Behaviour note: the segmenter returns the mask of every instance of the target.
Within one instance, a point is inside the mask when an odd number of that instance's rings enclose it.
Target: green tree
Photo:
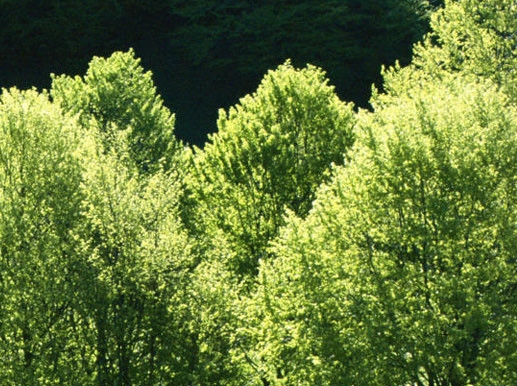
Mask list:
[[[327,70],[341,97],[363,107],[368,104],[371,83],[380,83],[379,69],[382,64],[391,65],[397,58],[404,64],[410,61],[412,43],[420,39],[428,29],[429,0],[377,0],[275,1],[271,0],[258,2],[239,0],[211,1],[157,0],[146,2],[131,0],[48,0],[44,2],[35,0],[2,0],[0,7],[0,84],[48,88],[48,72],[72,74],[81,74],[92,55],[106,55],[114,51],[135,47],[155,72],[158,84],[165,98],[180,114],[178,132],[184,138],[199,145],[204,144],[206,133],[215,131],[215,121],[212,117],[217,108],[233,104],[240,95],[252,91],[265,72],[290,58],[297,67],[311,63]]]
[[[47,94],[39,94],[34,90],[24,91],[3,89],[0,99],[0,383],[25,385],[42,384],[59,384],[66,385],[87,383],[88,379],[83,367],[81,342],[70,337],[72,329],[79,328],[74,321],[77,316],[74,308],[78,291],[76,283],[80,280],[79,261],[75,253],[77,246],[72,233],[82,220],[79,208],[82,199],[81,188],[81,167],[75,155],[80,137],[79,127],[74,119],[62,114],[61,110],[50,102]]]
[[[109,91],[96,84],[97,95],[80,79],[56,78],[52,103],[48,94],[32,91],[4,90],[0,99],[0,301],[0,382],[7,384],[122,385],[187,384],[192,378],[189,367],[192,362],[189,341],[191,335],[187,291],[194,262],[187,235],[181,223],[179,203],[182,192],[180,171],[158,158],[157,152],[163,151],[160,157],[177,160],[176,142],[169,148],[136,149],[139,138],[129,125],[153,123],[155,129],[172,130],[172,116],[153,98],[153,108],[132,113],[118,105],[109,111],[109,98],[128,94],[118,73],[112,80],[119,92],[110,89],[104,72],[98,79]],[[151,94],[135,77],[125,73],[127,86],[134,80],[146,96]],[[104,97],[91,104],[81,104],[100,94]],[[132,90],[135,103],[143,100]],[[82,110],[89,105],[93,110]]]
[[[195,148],[187,182],[188,194],[184,203],[184,217],[193,238],[201,264],[196,269],[190,293],[196,306],[192,321],[193,340],[197,354],[194,373],[199,384],[238,384],[249,375],[249,367],[240,365],[247,361],[245,345],[236,334],[240,325],[244,324],[243,302],[254,281],[259,260],[269,256],[266,247],[284,221],[283,214],[287,208],[303,216],[309,212],[316,188],[324,180],[332,163],[343,164],[346,152],[353,142],[352,127],[355,121],[352,106],[340,101],[326,79],[322,70],[312,66],[297,70],[287,63],[267,74],[256,92],[243,98],[240,103],[226,112],[220,110],[219,132],[213,135],[203,150]]]
[[[76,236],[81,242],[81,255],[87,266],[81,294],[82,300],[81,317],[89,329],[86,343],[94,357],[90,365],[97,385],[123,385],[186,384],[188,377],[187,365],[188,313],[185,293],[194,261],[191,254],[187,235],[181,224],[178,205],[181,187],[175,175],[158,171],[151,175],[141,175],[137,166],[131,162],[131,152],[126,131],[115,132],[110,150],[106,151],[103,145],[104,134],[100,128],[96,134],[85,138],[83,158],[84,174],[83,190],[86,197],[81,206],[85,219]]]
[[[134,52],[131,50],[127,52],[116,52],[108,58],[93,57],[85,77],[53,76],[51,94],[55,102],[68,112],[79,114],[81,123],[85,128],[96,124],[104,135],[104,147],[109,148],[117,130],[127,131],[131,157],[138,164],[141,171],[154,171],[162,167],[171,168],[180,145],[174,135],[174,127],[175,117],[163,104],[161,97],[157,93],[152,78],[152,72],[145,72],[140,64],[140,59],[136,58]]]
[[[181,177],[182,152],[179,143],[173,136],[174,116],[163,106],[152,81],[150,72],[144,72],[133,52],[117,52],[107,59],[94,57],[84,78],[54,77],[51,93],[55,103],[71,114],[75,114],[85,131],[81,156],[84,170],[82,187],[85,198],[80,209],[85,217],[83,227],[77,231],[76,238],[81,241],[81,253],[86,277],[82,284],[81,319],[89,327],[85,333],[86,346],[94,353],[89,360],[89,369],[96,384],[155,384],[159,382],[187,383],[189,378],[188,319],[185,291],[194,262],[186,235],[181,225],[179,203],[182,194]]]
[[[217,250],[217,245],[228,243],[229,256],[220,256],[234,273],[245,276],[256,272],[258,260],[267,256],[265,248],[283,222],[284,209],[291,209],[303,217],[310,210],[315,190],[324,179],[327,171],[332,163],[343,164],[346,152],[353,142],[352,128],[354,121],[352,106],[340,101],[326,79],[322,70],[312,66],[298,70],[287,63],[267,74],[256,92],[241,99],[239,104],[227,112],[221,111],[218,122],[219,132],[213,135],[204,149],[195,151],[193,173],[190,185],[195,206],[191,220],[208,243],[207,249]]]
[[[394,88],[402,92],[412,87],[415,82],[408,81],[418,75],[416,82],[420,82],[419,77],[428,77],[439,78],[445,73],[458,73],[469,74],[475,77],[480,76],[488,78],[505,88],[506,92],[514,98],[517,93],[515,86],[516,82],[515,68],[517,61],[516,53],[517,43],[517,6],[513,0],[447,0],[443,8],[434,13],[431,18],[431,32],[422,43],[415,45],[412,65],[405,69],[388,72],[385,76],[385,87],[393,92]],[[398,79],[399,75],[407,79]]]
[[[196,266],[188,292],[191,318],[189,322],[190,331],[189,350],[191,354],[189,365],[189,370],[191,375],[190,384],[201,385],[241,385],[246,378],[248,369],[241,365],[242,359],[238,356],[240,352],[241,342],[236,340],[236,330],[243,322],[240,318],[241,314],[242,298],[245,292],[243,286],[225,264],[219,261],[208,261],[204,260]],[[238,351],[237,355],[233,354],[234,349]]]
[[[271,384],[300,385],[322,384],[407,385],[437,385],[510,384],[515,382],[515,320],[514,278],[515,224],[517,217],[516,165],[517,161],[517,110],[508,97],[489,82],[481,80],[477,82],[454,75],[437,82],[422,83],[406,94],[375,101],[378,107],[374,114],[362,114],[349,166],[335,168],[332,181],[320,189],[314,209],[305,221],[292,216],[273,248],[276,258],[261,263],[259,288],[250,308],[255,313],[256,327],[251,322],[248,335],[255,365]]]

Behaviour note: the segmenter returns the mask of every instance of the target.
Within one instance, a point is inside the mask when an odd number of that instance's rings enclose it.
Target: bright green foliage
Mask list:
[[[173,134],[175,117],[163,104],[161,98],[156,92],[151,72],[144,72],[139,59],[135,58],[134,51],[117,52],[108,58],[94,57],[84,78],[63,76],[53,76],[51,95],[56,102],[60,104],[65,111],[80,115],[80,123],[87,128],[97,124],[104,134],[105,147],[109,148],[116,131],[126,131],[130,146],[130,155],[142,171],[156,170],[163,164],[166,168],[170,168],[179,145]]]
[[[187,236],[181,225],[178,204],[181,188],[174,173],[157,172],[142,175],[131,159],[128,131],[113,131],[109,148],[104,147],[105,135],[94,126],[85,131],[75,119],[63,114],[59,106],[50,102],[48,95],[30,91],[22,92],[14,90],[4,91],[0,99],[0,290],[0,383],[27,385],[127,385],[186,384],[191,378],[189,367],[192,362],[188,344],[190,321],[186,291],[193,263]]]
[[[98,150],[103,147],[91,137],[85,141],[84,166],[84,190],[86,197],[83,207],[85,219],[84,226],[77,236],[83,241],[82,250],[88,271],[83,283],[84,308],[81,315],[88,328],[86,346],[95,357],[90,364],[97,385],[130,385],[185,384],[187,356],[185,318],[188,312],[184,296],[193,262],[187,238],[179,221],[178,201],[181,190],[175,178],[161,172],[143,177],[124,160],[129,154],[126,132],[118,132],[113,141],[113,150],[107,153]]]
[[[370,385],[429,386],[508,385],[517,384],[516,226],[517,222],[517,109],[515,105],[515,1],[450,0],[433,18],[433,33],[416,51],[415,63],[404,70],[398,67],[384,73],[386,94],[373,94],[375,112],[354,114],[352,106],[340,101],[321,70],[311,65],[297,70],[288,62],[266,75],[256,92],[219,116],[218,129],[204,149],[181,152],[173,134],[174,116],[163,106],[148,72],[144,72],[132,51],[92,60],[85,78],[54,77],[51,94],[11,89],[0,96],[0,384],[85,385]],[[190,15],[210,27],[216,18],[240,15],[251,3],[206,5],[193,1]],[[349,8],[398,20],[400,15],[383,15],[387,3],[348,1]],[[401,14],[424,8],[422,0],[407,0]],[[263,22],[284,6],[266,2]],[[291,7],[293,17],[314,9],[303,3]],[[279,15],[276,24],[298,30],[287,15]],[[330,9],[316,7],[322,21]],[[343,7],[332,14],[340,20]],[[260,14],[249,17],[260,23]]]
[[[515,34],[517,26],[517,6],[513,0],[448,0],[444,7],[433,15],[431,21],[431,27],[433,31],[421,46],[417,46],[414,64],[426,66],[428,64],[436,65],[450,71],[462,71],[487,76],[498,80],[502,73],[507,72],[512,69],[515,62],[515,50],[517,46],[517,38]]]
[[[195,154],[195,167],[192,190],[199,205],[195,219],[209,238],[217,239],[220,232],[229,244],[230,255],[228,259],[233,270],[241,274],[248,274],[254,272],[259,259],[266,256],[265,248],[269,240],[275,236],[278,228],[283,222],[284,209],[290,209],[302,216],[309,212],[316,187],[324,180],[326,172],[332,163],[343,164],[347,149],[352,145],[352,128],[354,121],[352,106],[340,101],[325,78],[323,71],[312,66],[299,70],[286,63],[265,76],[256,93],[245,97],[227,113],[221,111],[218,123],[219,132],[211,137],[205,148]]]
[[[298,71],[287,63],[274,71],[269,72],[255,93],[246,97],[227,113],[221,111],[218,123],[220,131],[211,137],[204,150],[196,149],[193,156],[192,174],[188,183],[190,193],[184,216],[197,243],[197,250],[203,261],[196,270],[191,290],[194,308],[192,315],[193,350],[197,353],[193,369],[195,381],[201,384],[239,385],[257,372],[247,364],[251,359],[247,342],[238,331],[240,326],[247,325],[246,294],[255,278],[258,261],[268,255],[266,247],[284,221],[283,216],[287,208],[303,216],[309,212],[316,189],[325,178],[332,163],[342,164],[353,140],[352,129],[354,122],[352,107],[340,101],[325,78],[323,71],[312,66]]]
[[[439,77],[442,72],[453,73],[460,72],[489,78],[506,89],[512,96],[516,95],[515,85],[516,81],[517,49],[517,5],[514,0],[447,0],[444,7],[432,15],[431,22],[432,31],[423,42],[415,47],[411,71],[415,68],[420,69],[424,76]],[[403,82],[397,80],[396,85],[401,86]]]
[[[348,166],[336,168],[332,182],[321,188],[314,209],[305,221],[292,217],[273,248],[276,258],[262,264],[259,289],[254,299],[257,328],[248,329],[256,364],[273,385],[325,385],[348,384],[375,385],[495,385],[516,383],[516,334],[515,225],[517,221],[517,109],[488,82],[472,82],[460,77],[448,77],[440,83],[430,82],[414,88],[406,95],[376,103],[380,107],[375,113],[362,115],[356,146]]]
[[[243,322],[239,320],[239,307],[242,302],[242,287],[235,276],[230,272],[224,264],[218,261],[202,262],[196,268],[189,291],[190,296],[189,303],[191,314],[190,324],[192,345],[189,349],[191,353],[190,384],[201,385],[242,385],[245,378],[242,368],[234,358],[231,350],[240,350],[241,342],[235,340],[235,331],[237,326]]]
[[[74,325],[75,314],[73,307],[77,290],[77,259],[75,255],[75,243],[70,233],[80,222],[79,205],[82,197],[80,188],[81,170],[74,153],[77,147],[80,132],[75,120],[63,116],[59,108],[51,104],[46,94],[39,94],[33,90],[21,92],[16,89],[2,91],[0,100],[0,384],[10,385],[58,384],[62,385],[79,384],[86,380],[81,361],[81,342],[69,338]]]

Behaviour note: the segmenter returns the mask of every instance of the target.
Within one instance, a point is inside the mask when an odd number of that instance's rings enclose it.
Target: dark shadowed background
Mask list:
[[[176,135],[187,142],[202,146],[208,133],[216,130],[217,110],[235,104],[240,97],[255,90],[265,72],[290,59],[299,67],[309,63],[324,67],[341,98],[367,108],[372,83],[379,83],[381,64],[391,65],[398,59],[403,64],[409,62],[412,44],[427,31],[429,13],[441,1],[413,0],[361,0],[291,1],[265,0],[260,2],[248,0],[157,0],[151,1],[123,0],[0,0],[0,86],[49,88],[51,74],[83,75],[92,56],[109,56],[113,51],[134,48],[144,67],[153,72],[156,85],[166,104],[177,116]]]

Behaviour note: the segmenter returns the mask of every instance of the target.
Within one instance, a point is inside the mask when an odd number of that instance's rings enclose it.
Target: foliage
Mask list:
[[[46,0],[1,0],[0,6],[0,84],[49,88],[48,73],[82,74],[92,56],[105,56],[114,51],[135,48],[144,61],[155,73],[158,86],[167,103],[178,112],[177,134],[187,141],[202,146],[208,133],[216,130],[215,118],[217,108],[233,105],[238,97],[252,91],[265,72],[291,58],[297,67],[310,63],[326,69],[341,98],[361,106],[367,106],[372,82],[380,86],[379,70],[382,64],[391,65],[398,59],[404,64],[410,61],[412,44],[420,39],[428,29],[429,0],[328,0],[321,2],[307,1],[237,1],[157,0],[144,2],[132,0]]]
[[[2,64],[14,62],[20,66],[30,63],[47,64],[61,61],[60,65],[66,64],[76,69],[78,65],[72,61],[84,60],[92,55],[94,50],[104,49],[110,49],[117,37],[119,24],[122,16],[122,10],[116,1],[105,1],[89,0],[78,2],[71,0],[50,0],[43,2],[31,0],[2,0],[0,4],[0,20],[3,26],[0,36],[1,55],[0,60]]]
[[[515,339],[514,264],[516,207],[517,201],[515,183],[517,111],[504,95],[487,81],[472,82],[458,76],[445,79],[440,83],[429,82],[381,105],[374,114],[363,114],[356,144],[348,166],[335,168],[333,181],[320,189],[315,207],[306,220],[291,218],[274,247],[276,258],[261,265],[260,284],[254,300],[256,327],[248,330],[255,359],[271,384],[456,385],[513,383],[515,349],[508,343]]]
[[[173,158],[180,145],[173,135],[175,118],[163,104],[161,97],[157,93],[152,78],[152,73],[144,71],[132,50],[126,52],[117,52],[108,58],[93,57],[85,77],[53,76],[51,96],[65,111],[80,115],[80,121],[85,128],[97,124],[104,134],[104,144],[107,149],[111,146],[110,142],[118,130],[126,131],[130,145],[131,159],[138,164],[141,171],[146,171],[150,168],[155,170],[163,164],[167,168],[173,167]]]
[[[202,151],[198,150],[194,156],[194,171],[191,188],[198,206],[193,220],[207,239],[216,239],[220,230],[229,244],[231,269],[240,274],[253,273],[260,258],[266,257],[265,248],[283,222],[282,213],[288,208],[303,216],[310,210],[315,189],[322,182],[331,163],[342,164],[347,150],[352,144],[352,126],[354,122],[352,107],[340,101],[321,70],[311,66],[299,71],[287,63],[266,75],[256,93],[241,99],[240,104],[230,109],[228,113],[221,111],[218,123],[219,132],[210,137],[210,141]]]
[[[24,91],[3,89],[0,99],[0,323],[0,384],[60,384],[67,385],[86,380],[80,359],[80,345],[69,336],[75,315],[74,308],[79,273],[76,269],[78,262],[75,252],[76,243],[70,232],[82,221],[78,209],[82,197],[80,186],[81,177],[80,166],[74,154],[77,148],[80,132],[74,119],[62,115],[60,109],[51,104],[46,94],[38,94],[35,90]]]
[[[405,69],[395,68],[385,74],[385,87],[392,92],[394,87],[403,93],[415,83],[407,78],[415,78],[415,69],[419,72],[416,83],[420,81],[420,77],[440,78],[442,74],[457,73],[468,74],[474,77],[486,77],[505,88],[506,92],[514,98],[516,94],[515,83],[515,75],[517,39],[517,6],[513,0],[450,0],[445,2],[445,7],[433,14],[431,18],[431,27],[432,31],[423,42],[415,46],[412,65]],[[407,79],[397,79],[401,76]]]
[[[123,157],[129,157],[127,137],[120,131],[114,140],[117,144],[113,151],[106,153],[99,150],[103,147],[94,141],[86,144],[85,159],[84,189],[86,197],[83,206],[85,220],[83,227],[77,235],[82,241],[82,254],[87,266],[87,275],[83,283],[84,307],[81,311],[86,325],[91,326],[86,344],[96,355],[92,370],[96,377],[95,384],[118,384],[122,385],[179,382],[185,377],[186,355],[184,341],[188,337],[185,322],[187,311],[185,292],[193,262],[186,234],[183,230],[178,215],[178,202],[181,188],[175,178],[161,172],[145,177],[140,176],[137,170],[129,168]]]
[[[383,1],[375,0],[364,1],[349,0],[345,1],[335,0],[315,3],[307,1],[264,1],[260,2],[246,1],[183,1],[171,0],[171,12],[185,21],[174,32],[173,44],[180,45],[179,50],[186,52],[194,64],[200,64],[216,73],[235,71],[243,77],[258,79],[268,68],[291,58],[296,65],[312,63],[328,70],[334,82],[339,85],[340,94],[360,104],[366,104],[370,85],[378,79],[381,64],[390,64],[399,59],[406,63],[411,59],[408,48],[424,34],[427,28],[427,18],[430,6],[426,0]]]
[[[468,72],[490,77],[500,83],[501,77],[512,71],[515,60],[515,50],[517,43],[515,34],[517,9],[515,2],[509,0],[495,1],[456,1],[446,1],[446,6],[434,14],[431,20],[431,27],[433,31],[421,46],[417,46],[415,64],[434,63],[447,70]]]
[[[66,104],[56,96],[53,104],[46,93],[40,94],[33,90],[22,92],[14,89],[3,93],[0,100],[0,211],[2,218],[0,226],[0,262],[1,274],[0,340],[1,364],[0,378],[4,384],[76,384],[119,385],[173,383],[186,384],[190,378],[188,367],[191,354],[186,343],[190,333],[186,291],[194,263],[186,234],[181,223],[178,204],[183,191],[177,171],[162,171],[159,163],[143,171],[134,158],[132,130],[115,130],[112,123],[109,134],[99,117],[87,117],[83,110],[67,109],[74,117],[62,111]],[[62,89],[69,96],[74,92],[86,99],[77,89],[82,83],[60,77],[59,86],[76,86]],[[109,117],[114,121],[132,117],[116,115],[117,111]]]
[[[191,313],[190,327],[192,340],[192,344],[189,349],[191,356],[191,364],[190,371],[192,384],[201,385],[243,385],[242,380],[246,379],[245,370],[231,354],[233,350],[241,350],[241,343],[235,339],[235,329],[241,324],[239,308],[242,302],[243,288],[233,273],[229,271],[226,265],[219,261],[206,259],[196,267],[189,290],[189,305]]]
[[[211,136],[205,148],[185,148],[173,137],[174,117],[158,97],[150,72],[144,72],[132,50],[92,60],[85,77],[53,76],[51,92],[4,90],[0,96],[0,384],[83,385],[371,385],[454,386],[515,384],[517,371],[515,277],[515,225],[517,221],[517,108],[515,102],[515,4],[511,1],[450,0],[433,17],[433,32],[415,50],[415,61],[408,67],[395,66],[384,71],[384,93],[374,90],[371,102],[375,110],[354,112],[352,105],[341,102],[320,68],[311,65],[297,70],[290,61],[267,73],[257,91],[218,116],[219,132]],[[199,59],[214,57],[213,68],[226,66],[224,51],[235,48],[243,53],[242,66],[254,40],[270,47],[273,37],[263,37],[264,22],[278,29],[275,56],[294,46],[292,36],[313,43],[337,33],[348,54],[333,43],[336,55],[352,62],[373,46],[380,57],[392,48],[376,46],[387,36],[396,40],[412,36],[414,30],[401,31],[397,20],[425,14],[429,2],[414,0],[400,2],[352,1],[313,5],[302,2],[182,2],[173,0],[139,5],[133,0],[108,1],[106,6],[174,17],[176,34],[190,21],[195,25],[191,36],[214,35],[200,43]],[[11,0],[4,0],[0,7],[13,7]],[[381,40],[367,38],[373,29]],[[378,17],[379,25],[370,25],[371,17]]]

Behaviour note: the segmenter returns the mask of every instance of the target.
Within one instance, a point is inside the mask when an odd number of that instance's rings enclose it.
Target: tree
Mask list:
[[[216,384],[221,385],[243,385],[243,379],[247,379],[247,368],[241,365],[242,360],[239,356],[242,343],[236,339],[236,330],[244,323],[240,318],[242,314],[243,297],[246,292],[243,286],[223,262],[205,259],[196,266],[188,292],[191,318],[189,324],[191,335],[189,351],[191,354],[189,371],[191,375],[190,383],[198,385]]]
[[[156,170],[162,167],[170,169],[181,146],[173,134],[175,117],[163,104],[161,97],[157,93],[152,78],[152,73],[144,71],[134,53],[131,49],[127,52],[117,52],[108,58],[95,57],[90,63],[87,73],[83,79],[79,77],[53,76],[51,94],[53,98],[65,111],[80,115],[80,122],[85,127],[97,124],[104,136],[104,147],[109,148],[117,130],[127,131],[131,157],[139,166],[141,171]]]
[[[47,94],[39,94],[34,90],[3,89],[0,98],[0,318],[0,382],[4,384],[58,384],[69,385],[89,381],[82,362],[81,340],[70,339],[71,330],[81,328],[73,322],[77,316],[75,310],[80,261],[76,254],[77,243],[72,234],[83,218],[78,210],[83,197],[81,193],[81,167],[75,155],[81,135],[77,122],[51,103]]]
[[[315,190],[324,179],[326,172],[332,163],[343,164],[346,152],[353,142],[352,127],[354,123],[353,107],[340,101],[325,78],[322,70],[312,66],[299,70],[287,63],[267,74],[256,92],[243,98],[240,103],[226,113],[221,110],[218,123],[219,132],[213,135],[204,149],[195,151],[193,176],[190,185],[195,208],[191,220],[197,231],[205,237],[211,249],[217,250],[216,244],[228,243],[229,256],[223,258],[233,272],[246,276],[254,274],[259,260],[267,256],[265,248],[283,222],[284,209],[291,209],[303,217],[310,210]]]
[[[166,111],[156,107],[132,118],[124,108],[107,111],[108,100],[90,106],[103,106],[105,110],[89,112],[80,104],[97,93],[83,93],[86,83],[62,77],[57,80],[53,104],[46,93],[39,94],[33,90],[22,92],[15,89],[3,92],[0,98],[0,269],[0,355],[0,379],[5,384],[122,385],[140,385],[190,382],[190,329],[187,290],[194,263],[187,234],[181,224],[179,204],[183,189],[179,170],[165,170],[166,163],[148,164],[144,149],[136,153],[136,133],[122,125],[124,121],[144,123],[157,117],[155,124],[170,122]],[[62,98],[77,95],[77,100]]]
[[[81,255],[85,277],[81,287],[81,306],[78,310],[82,321],[88,328],[85,334],[85,345],[94,353],[87,362],[95,384],[155,384],[159,382],[185,382],[189,379],[187,342],[189,338],[186,290],[190,271],[194,265],[186,233],[182,227],[178,207],[182,191],[181,180],[183,156],[179,142],[173,137],[174,117],[164,106],[153,84],[150,72],[144,72],[132,51],[125,53],[117,52],[107,59],[94,57],[85,77],[54,76],[51,93],[54,102],[66,111],[77,116],[85,132],[81,156],[84,169],[82,189],[85,197],[80,209],[85,219],[75,238],[81,241]]]
[[[431,32],[422,43],[415,45],[412,65],[405,70],[397,69],[385,73],[385,86],[393,92],[393,87],[404,90],[411,88],[414,82],[408,82],[407,77],[415,77],[415,70],[419,70],[420,76],[438,78],[444,73],[459,73],[485,77],[504,87],[508,94],[515,98],[515,75],[517,36],[517,8],[515,2],[511,0],[491,0],[487,1],[471,0],[450,0],[445,2],[445,6],[431,16]],[[397,77],[400,72],[406,80],[390,80]]]
[[[49,88],[48,72],[80,75],[93,55],[103,56],[115,51],[134,47],[156,74],[156,81],[165,99],[180,115],[176,133],[185,139],[200,146],[205,142],[207,133],[216,130],[214,118],[217,108],[233,105],[238,97],[252,91],[265,72],[291,58],[297,67],[310,63],[326,69],[341,98],[363,107],[367,106],[372,83],[380,84],[379,70],[381,65],[390,65],[398,58],[404,65],[410,60],[412,43],[420,39],[428,29],[429,0],[327,0],[323,2],[305,1],[212,1],[157,0],[146,2],[131,0],[84,0],[80,2],[69,0],[2,0],[0,7],[0,84]]]
[[[95,384],[142,385],[165,383],[185,383],[188,378],[187,364],[188,316],[186,290],[194,261],[190,250],[188,238],[181,224],[178,205],[181,187],[175,175],[161,171],[150,174],[141,175],[137,166],[131,162],[131,151],[126,131],[114,131],[110,148],[106,150],[103,145],[104,133],[93,127],[84,140],[83,160],[84,172],[83,190],[85,197],[81,207],[85,220],[75,236],[81,241],[81,256],[85,264],[85,275],[80,296],[84,300],[79,311],[83,322],[88,328],[86,345],[93,354],[89,365]]]
[[[213,135],[204,149],[194,149],[190,173],[187,177],[187,194],[184,203],[184,217],[200,260],[194,275],[191,293],[195,306],[192,322],[194,349],[198,354],[193,371],[199,383],[237,384],[249,374],[249,368],[240,364],[246,360],[243,342],[239,342],[237,331],[245,322],[243,317],[243,300],[253,286],[259,259],[268,258],[267,246],[283,222],[283,214],[287,208],[305,216],[310,209],[315,189],[324,179],[332,163],[342,164],[353,141],[352,127],[355,121],[352,106],[340,101],[326,79],[322,70],[312,66],[297,70],[287,63],[267,74],[256,92],[243,98],[239,104],[227,112],[221,111],[218,123],[219,132]]]
[[[275,258],[261,263],[259,289],[254,299],[255,328],[251,322],[248,332],[254,361],[271,384],[457,385],[514,383],[515,349],[510,343],[515,337],[514,226],[517,214],[516,174],[517,110],[508,97],[487,80],[476,81],[454,75],[437,82],[422,83],[406,94],[374,101],[378,107],[374,114],[362,114],[349,166],[335,168],[332,181],[320,188],[314,209],[304,221],[292,216],[273,248]]]

